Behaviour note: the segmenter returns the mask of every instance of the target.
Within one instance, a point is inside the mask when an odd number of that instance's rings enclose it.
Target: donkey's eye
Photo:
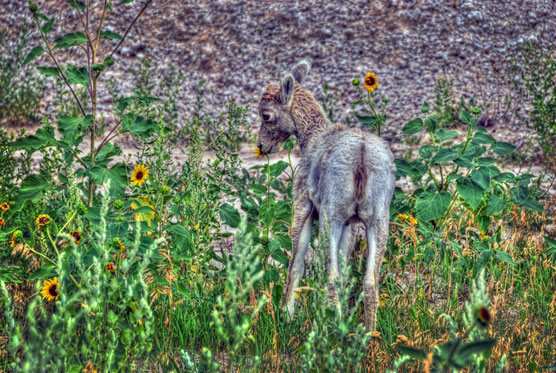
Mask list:
[[[268,114],[263,114],[262,116],[264,121],[267,122],[270,120],[271,116]]]

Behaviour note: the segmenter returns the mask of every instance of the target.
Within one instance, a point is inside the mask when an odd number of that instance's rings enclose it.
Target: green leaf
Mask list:
[[[532,195],[529,195],[529,196],[523,204],[522,206],[526,208],[527,210],[534,211],[541,213],[542,213],[544,208],[542,204],[537,201]]]
[[[513,187],[510,189],[510,193],[514,199],[515,203],[519,205],[520,205],[524,204],[527,200],[529,196],[529,190],[527,187],[523,186],[516,186],[518,187]]]
[[[88,40],[85,34],[81,32],[73,32],[75,33],[70,33],[63,36],[59,38],[54,40],[55,44],[54,49],[66,49],[70,47],[78,45],[80,43],[87,43]]]
[[[438,129],[438,123],[437,116],[435,115],[431,115],[426,118],[424,124],[427,129],[433,133]]]
[[[459,132],[455,130],[447,130],[442,128],[438,130],[437,130],[435,134],[441,142],[445,141],[446,139],[455,137],[459,136]]]
[[[426,360],[427,356],[426,352],[416,348],[410,346],[402,345],[397,345],[396,348],[401,355],[406,355],[419,360]]]
[[[102,30],[100,36],[101,38],[111,40],[121,40],[122,38],[122,36],[114,32],[107,30]]]
[[[42,197],[44,193],[52,188],[48,181],[42,175],[38,174],[31,174],[23,180],[20,188],[20,192],[17,197],[18,202],[20,207],[22,207],[22,203],[27,200],[34,202],[39,201]]]
[[[41,31],[45,34],[47,34],[51,32],[53,27],[53,24],[55,20],[55,17],[52,17],[52,18],[45,22],[41,28]]]
[[[404,134],[411,135],[418,133],[420,131],[424,128],[424,124],[421,118],[416,118],[405,124],[402,130],[403,135]]]
[[[457,182],[457,190],[460,195],[471,207],[474,211],[478,207],[484,195],[484,189],[469,178],[460,178]]]
[[[502,251],[498,251],[496,254],[496,258],[499,259],[499,260],[507,263],[513,265],[517,264],[511,257],[509,253]]]
[[[259,184],[250,184],[249,187],[253,192],[255,195],[262,196],[266,194],[267,192],[267,188],[265,185]]]
[[[59,72],[58,68],[54,67],[52,67],[38,66],[37,68],[43,75],[48,76],[59,76]]]
[[[434,156],[430,161],[434,164],[440,164],[448,162],[453,160],[459,157],[459,155],[454,149],[448,148],[441,148]]]
[[[105,60],[100,64],[95,64],[91,65],[91,69],[95,71],[102,71],[106,69],[106,68],[114,65],[114,61],[113,61],[112,57],[109,56],[105,58]]]
[[[81,2],[83,1],[73,0],[66,0],[66,1],[71,7],[75,9],[76,8],[82,11],[85,9],[85,3]]]
[[[431,145],[424,145],[419,148],[419,154],[422,159],[426,160],[430,159],[432,155],[436,150],[437,149],[435,146]]]
[[[491,171],[489,168],[485,167],[481,167],[472,171],[470,175],[471,180],[476,184],[482,188],[484,190],[490,189]]]
[[[487,216],[491,216],[503,210],[506,204],[506,201],[498,196],[493,194],[489,198],[487,204],[487,213],[486,211]]]
[[[441,217],[447,210],[450,204],[451,200],[451,194],[445,191],[440,192],[426,192],[421,194],[417,199],[415,204],[417,212],[417,217],[422,220],[429,221]]]
[[[470,124],[471,122],[472,117],[471,114],[466,111],[467,110],[462,109],[460,113],[460,119],[463,123]]]
[[[43,47],[38,46],[33,47],[26,57],[23,62],[24,65],[27,64],[37,57],[41,55],[44,51]]]
[[[494,177],[494,180],[498,182],[513,183],[515,183],[515,176],[513,173],[509,172],[504,172]]]
[[[44,264],[38,269],[29,276],[28,280],[30,281],[52,277],[55,273],[53,272],[56,267],[55,265],[51,264]]]
[[[65,75],[67,79],[70,84],[78,84],[82,85],[87,88],[89,87],[89,75],[86,67],[79,67],[69,64],[66,67]]]
[[[288,267],[289,262],[286,256],[282,250],[283,249],[278,248],[274,248],[271,252],[270,254],[273,259],[282,264],[286,267]]]
[[[505,142],[497,141],[492,148],[493,151],[500,156],[502,156],[513,153],[516,149],[517,148],[513,145],[509,143]]]
[[[482,157],[477,160],[479,166],[490,166],[496,163],[497,161],[497,159],[490,157]]]
[[[460,349],[457,354],[460,359],[466,360],[473,355],[478,353],[482,353],[491,350],[496,344],[496,339],[490,339],[488,340],[471,342]]]
[[[62,135],[64,141],[69,141],[72,145],[75,138],[79,133],[88,128],[89,127],[84,128],[83,124],[84,120],[80,118],[71,117],[64,115],[60,115],[58,119],[58,130]],[[92,114],[87,116],[92,120]]]
[[[20,137],[10,145],[17,149],[25,149],[32,152],[49,146],[54,146],[58,144],[54,136],[54,128],[51,126],[46,126],[39,128],[35,134],[30,136]]]
[[[360,116],[356,114],[355,115],[356,117],[363,126],[369,127],[373,127],[375,126],[377,121],[375,116]]]
[[[238,227],[241,219],[239,214],[237,210],[232,206],[230,204],[224,203],[220,208],[220,218],[228,225],[234,228]]]
[[[95,184],[100,185],[110,179],[110,196],[115,199],[120,199],[125,197],[125,190],[127,186],[127,168],[123,162],[118,162],[110,168],[103,165],[96,165],[89,170],[91,178]]]
[[[270,166],[270,173],[271,177],[275,178],[279,176],[285,170],[289,167],[289,165],[286,161],[279,160],[279,161],[271,165]]]
[[[132,135],[137,136],[144,140],[148,139],[153,132],[157,125],[151,120],[146,119],[141,116],[136,116],[131,113],[127,113],[122,117],[123,121],[123,131],[129,131]]]

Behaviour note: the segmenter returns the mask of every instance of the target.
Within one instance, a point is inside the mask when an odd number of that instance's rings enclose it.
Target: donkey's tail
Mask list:
[[[366,196],[366,188],[368,177],[367,170],[365,164],[365,144],[361,142],[360,153],[360,161],[355,170],[354,176],[355,196],[355,201],[358,203],[362,202]]]

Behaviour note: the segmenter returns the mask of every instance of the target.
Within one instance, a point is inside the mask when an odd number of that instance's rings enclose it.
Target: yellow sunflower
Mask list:
[[[75,232],[71,232],[70,235],[74,240],[77,246],[80,242],[82,238],[82,237],[79,232],[80,231],[73,231]]]
[[[39,227],[47,225],[50,223],[51,219],[48,215],[47,215],[42,214],[38,216],[35,222],[38,228]]]
[[[0,218],[0,226],[5,226],[5,220],[2,218]]]
[[[113,273],[115,268],[113,263],[110,262],[106,264],[106,270],[111,273]]]
[[[255,155],[255,158],[263,158],[265,155],[265,153],[258,147],[253,147]]]
[[[121,240],[121,239],[117,237],[117,238],[114,239],[114,244],[118,246],[120,250],[124,250],[126,249],[125,245]]]
[[[0,205],[0,209],[4,212],[8,210],[10,207],[8,203],[5,202]]]
[[[97,371],[94,367],[94,365],[90,362],[89,361],[83,370],[84,373],[97,373]]]
[[[60,295],[59,290],[58,292],[59,284],[56,276],[54,278],[49,280],[45,280],[42,289],[41,294],[44,298],[48,300],[48,301],[57,300]]]
[[[480,307],[477,311],[477,319],[478,321],[481,325],[486,327],[492,320],[492,316],[488,308],[484,307]]]
[[[373,92],[375,88],[379,85],[378,82],[378,80],[374,73],[368,73],[365,78],[364,81],[364,85],[368,92]]]
[[[149,170],[144,164],[140,164],[136,166],[135,167],[132,173],[131,182],[132,180],[133,185],[137,185],[137,183],[140,187],[141,185],[148,177],[149,173]]]

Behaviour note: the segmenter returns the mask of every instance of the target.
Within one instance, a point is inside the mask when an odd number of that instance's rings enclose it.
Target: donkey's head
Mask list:
[[[271,82],[265,89],[259,103],[259,113],[261,120],[261,125],[258,140],[258,147],[264,153],[274,153],[278,151],[282,143],[295,133],[296,128],[291,109],[296,84],[300,85],[310,69],[309,64],[305,59],[294,66],[291,72],[286,74],[279,85]]]

